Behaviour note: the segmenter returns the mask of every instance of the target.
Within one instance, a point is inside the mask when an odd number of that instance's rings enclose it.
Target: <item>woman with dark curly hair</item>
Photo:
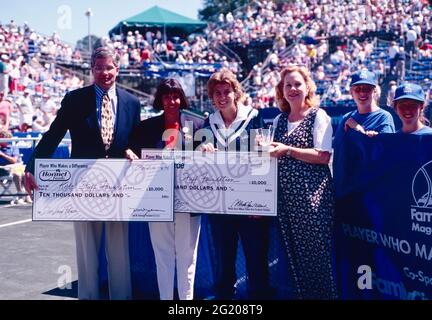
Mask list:
[[[161,300],[174,300],[174,281],[176,272],[178,295],[181,300],[192,300],[194,295],[194,281],[195,277],[197,253],[201,222],[201,216],[175,212],[173,222],[149,222],[150,236],[156,262],[158,286]],[[188,103],[183,88],[177,80],[170,78],[162,80],[158,87],[153,104],[154,108],[158,110],[163,110],[163,114],[142,121],[132,135],[131,140],[131,146],[134,151],[128,150],[127,155],[130,160],[139,159],[135,154],[140,154],[141,149],[185,149],[187,140],[193,137],[193,132],[187,132],[186,128],[191,127],[186,123],[189,119],[179,110],[188,108]],[[192,131],[203,125],[195,121]]]

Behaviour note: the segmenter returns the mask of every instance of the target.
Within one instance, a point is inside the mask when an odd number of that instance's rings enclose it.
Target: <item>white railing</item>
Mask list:
[[[34,149],[38,143],[42,138],[42,132],[39,137],[20,137],[4,138],[0,138],[0,143],[13,143],[11,144],[18,147],[18,148],[22,147],[23,148],[32,148]],[[69,148],[71,144],[71,139],[63,139],[60,144],[66,144]]]

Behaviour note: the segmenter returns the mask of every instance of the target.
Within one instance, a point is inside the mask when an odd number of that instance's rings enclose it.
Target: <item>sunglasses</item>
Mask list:
[[[351,89],[356,93],[362,93],[360,92],[367,93],[371,93],[374,89],[375,88],[374,86],[364,85],[358,85],[360,86],[355,86]]]

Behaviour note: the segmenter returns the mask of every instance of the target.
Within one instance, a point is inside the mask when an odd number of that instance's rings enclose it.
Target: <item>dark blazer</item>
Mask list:
[[[34,173],[34,158],[50,158],[68,130],[70,131],[72,145],[71,158],[91,159],[104,158],[125,158],[125,150],[128,146],[130,134],[140,122],[140,105],[139,101],[136,97],[121,89],[117,88],[116,91],[118,100],[113,142],[110,148],[106,152],[105,150],[100,132],[96,109],[96,95],[94,85],[92,85],[67,93],[61,103],[61,107],[49,130],[43,136],[33,153],[26,167],[26,171]]]
[[[163,132],[165,131],[165,125],[164,114],[158,116],[152,117],[140,122],[140,123],[133,132],[131,136],[130,143],[131,148],[135,153],[136,155],[141,156],[141,149],[162,149],[165,147],[165,143],[162,139]]]

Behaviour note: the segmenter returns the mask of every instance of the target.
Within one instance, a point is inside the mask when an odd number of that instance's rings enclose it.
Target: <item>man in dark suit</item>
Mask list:
[[[140,121],[140,104],[137,98],[123,90],[116,88],[115,82],[119,71],[118,58],[110,49],[103,47],[95,50],[92,55],[91,66],[95,84],[68,93],[64,98],[56,118],[37,146],[26,168],[26,190],[29,192],[37,188],[33,175],[35,158],[50,158],[68,130],[70,131],[72,146],[71,158],[91,159],[104,158],[124,158],[130,134]],[[131,283],[129,263],[128,230],[128,222],[74,222],[76,242],[78,273],[78,299],[99,299],[98,252],[103,228],[105,227],[105,243],[108,266],[108,274],[110,295],[110,299],[131,299]]]

